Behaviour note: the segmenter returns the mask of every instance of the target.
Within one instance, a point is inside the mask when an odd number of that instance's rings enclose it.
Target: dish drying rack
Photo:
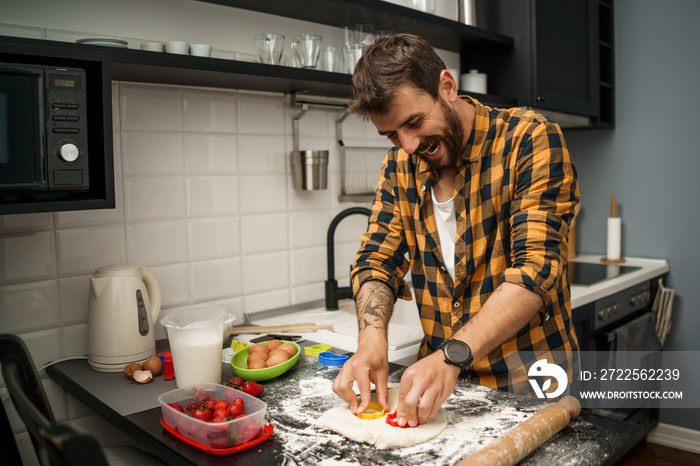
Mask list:
[[[294,134],[298,135],[298,121],[307,109],[312,107],[327,108],[331,107],[343,110],[342,115],[336,121],[336,138],[339,144],[340,160],[341,192],[338,201],[345,202],[365,202],[374,200],[377,188],[379,175],[384,157],[388,151],[388,147],[348,146],[343,140],[343,123],[350,114],[347,108],[347,99],[320,97],[294,93],[292,97],[292,105],[303,109],[294,119],[293,124]]]
[[[374,200],[378,185],[379,174],[381,170],[384,157],[388,151],[388,147],[346,146],[343,140],[342,129],[342,122],[351,114],[346,110],[336,123],[336,131],[337,139],[340,149],[341,171],[341,193],[338,200],[360,202]]]

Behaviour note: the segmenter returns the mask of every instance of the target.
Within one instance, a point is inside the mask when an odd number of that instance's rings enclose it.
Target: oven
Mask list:
[[[661,347],[653,327],[645,324],[653,321],[651,310],[654,296],[658,287],[654,280],[648,279],[613,293],[576,309],[572,312],[575,329],[580,345],[580,350],[589,354],[593,352],[640,351],[660,351]],[[639,270],[639,267],[616,264],[594,263],[571,261],[569,265],[569,274],[571,285],[590,287],[610,279]],[[655,406],[650,408],[587,409],[590,411],[608,417],[634,422],[643,425],[646,434],[658,424],[659,408]],[[626,336],[623,340],[619,335],[627,335],[625,330],[630,328],[641,329],[631,338]]]

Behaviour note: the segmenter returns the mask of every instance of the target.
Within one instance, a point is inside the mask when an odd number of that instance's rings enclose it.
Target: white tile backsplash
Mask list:
[[[88,348],[88,328],[86,323],[82,323],[63,327],[63,354],[67,357],[74,357],[87,354]]]
[[[88,310],[88,304],[90,289],[90,275],[85,275],[59,279],[58,282],[60,296],[61,318],[63,325],[69,325],[87,322]]]
[[[0,235],[0,284],[42,280],[55,277],[57,272],[56,263],[56,249],[53,231],[41,231]]]
[[[161,309],[171,307],[181,306],[189,303],[191,299],[189,291],[188,276],[188,266],[184,262],[170,265],[149,267],[149,268],[156,278],[161,292]]]
[[[291,262],[291,283],[292,287],[314,283],[324,282],[327,278],[327,267],[318,267],[317,264],[326,262],[327,252],[326,247],[316,247],[314,248],[294,249],[290,252]]]
[[[191,176],[187,178],[187,212],[189,217],[206,217],[236,214],[238,211],[239,196],[238,191],[238,176]]]
[[[228,296],[241,294],[241,280],[242,274],[240,258],[228,258],[208,261],[194,262],[190,263],[191,277],[191,285],[193,301],[200,302],[215,299],[220,299]]]
[[[247,294],[254,294],[276,289],[285,288],[290,286],[289,272],[289,251],[283,251],[264,254],[252,254],[243,257],[242,268],[244,292]]]
[[[16,232],[22,232],[48,230],[53,228],[53,218],[51,213],[38,213],[34,214],[8,215],[0,215],[0,234]]]
[[[242,177],[240,182],[241,214],[248,214],[278,212],[283,212],[287,210],[287,175],[282,175],[271,174],[267,175],[253,175]]]
[[[244,299],[247,312],[250,314],[270,309],[280,308],[291,304],[290,296],[290,292],[287,288],[282,290],[280,290],[254,294],[247,294]]]
[[[238,172],[238,136],[231,134],[217,134],[185,133],[184,138],[185,168],[186,174],[190,175],[205,174],[234,174]]]
[[[60,317],[58,283],[55,279],[37,282],[30,282],[12,285],[0,286],[0,330],[11,333],[57,327],[61,326]]]
[[[188,224],[189,226],[189,234],[188,238],[189,244],[190,260],[198,260],[213,259],[221,257],[227,257],[240,255],[241,251],[240,242],[241,233],[240,228],[240,218],[236,216],[223,217],[196,219],[191,219]]]
[[[247,215],[241,217],[241,241],[242,251],[243,255],[283,250],[289,250],[289,239],[288,216],[287,212],[280,214]]]
[[[185,198],[185,177],[164,177],[162,178],[126,178],[124,184],[126,222],[149,221],[163,219],[184,218],[186,211]]]
[[[316,246],[326,245],[327,232],[331,217],[329,212],[325,210],[311,210],[313,211],[295,212],[290,213],[290,245],[293,249]]]
[[[179,132],[160,132],[122,131],[121,143],[123,171],[124,176],[154,175],[156,176],[184,174],[185,167],[183,145],[183,134]]]
[[[250,134],[263,134],[274,135],[285,134],[286,130],[286,99],[282,96],[272,96],[256,93],[243,93],[239,94],[240,132]]]
[[[228,133],[237,131],[237,108],[236,95],[233,91],[223,90],[185,89],[183,98],[185,115],[184,126],[185,131],[202,132],[219,132]]]
[[[187,227],[185,219],[174,221],[132,223],[126,226],[126,239],[128,251],[127,256],[128,262],[134,264],[151,265],[169,264],[188,261],[187,248]]]
[[[182,108],[182,87],[170,86],[134,84],[121,84],[120,89],[121,127],[124,130],[134,129],[139,130],[164,130],[181,131],[183,127]]]
[[[286,173],[290,158],[286,150],[285,137],[283,136],[241,135],[239,140],[240,168],[240,174],[257,174]]]
[[[60,327],[32,332],[23,333],[21,336],[28,348],[32,356],[36,368],[39,369],[49,362],[64,358],[62,346],[62,331]]]
[[[123,263],[126,257],[124,230],[123,225],[106,225],[97,227],[66,229],[56,230],[56,245],[58,260],[59,276],[64,277],[81,274],[90,274],[97,268],[104,265]]]

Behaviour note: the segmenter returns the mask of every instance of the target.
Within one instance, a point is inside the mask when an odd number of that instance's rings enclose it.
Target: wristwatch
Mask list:
[[[444,352],[446,363],[460,367],[460,375],[463,375],[473,361],[471,350],[467,344],[459,340],[446,340],[437,348]]]

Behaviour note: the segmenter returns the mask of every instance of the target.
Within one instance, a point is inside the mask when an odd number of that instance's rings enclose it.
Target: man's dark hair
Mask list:
[[[447,67],[428,42],[419,36],[410,34],[398,34],[393,36],[378,38],[363,54],[357,63],[352,78],[353,98],[349,105],[350,110],[366,119],[372,114],[384,114],[390,110],[397,88],[406,83],[429,94],[433,99],[438,100],[439,77],[442,70]]]

